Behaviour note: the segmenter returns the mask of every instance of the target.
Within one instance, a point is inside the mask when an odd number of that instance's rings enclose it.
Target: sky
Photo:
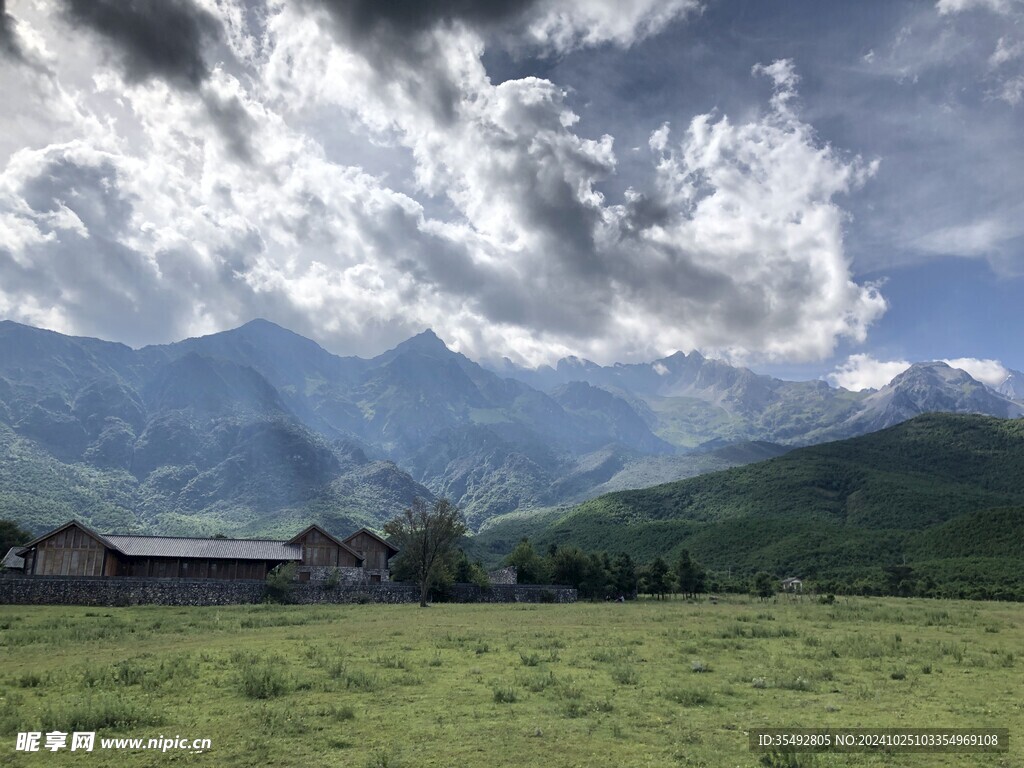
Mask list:
[[[860,3],[814,0],[122,0],[0,0],[0,318],[140,346],[225,330],[263,316],[340,354],[373,355],[428,327],[469,357],[535,366],[572,354],[602,363],[647,361],[691,349],[785,378],[821,378],[849,388],[878,387],[914,361],[948,360],[993,385],[1024,363],[1020,337],[1024,282],[1024,0],[952,0]]]

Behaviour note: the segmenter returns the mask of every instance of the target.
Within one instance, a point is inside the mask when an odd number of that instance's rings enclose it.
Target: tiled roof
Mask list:
[[[362,534],[368,535],[383,544],[391,550],[394,555],[401,551],[388,541],[373,531],[365,527],[364,527],[342,540],[346,545],[351,546],[350,542],[356,537]]]
[[[285,561],[301,559],[301,547],[276,540],[246,540],[104,534],[103,538],[125,555],[132,556],[232,559],[267,560]]]
[[[16,554],[21,548],[17,546],[15,547],[11,547],[0,562],[0,567],[15,569],[23,569],[25,562],[23,558]]]

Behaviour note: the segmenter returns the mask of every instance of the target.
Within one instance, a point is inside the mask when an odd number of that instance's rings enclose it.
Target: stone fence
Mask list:
[[[262,581],[228,581],[140,578],[104,578],[3,576],[0,580],[0,604],[118,606],[149,604],[185,606],[246,604],[261,603],[264,599],[266,584]],[[419,588],[414,584],[393,582],[360,585],[301,583],[294,584],[290,602],[301,604],[361,603],[414,603],[419,601]],[[577,591],[569,587],[553,585],[495,585],[484,587],[468,584],[454,584],[447,592],[446,601],[465,603],[571,603],[577,600]]]

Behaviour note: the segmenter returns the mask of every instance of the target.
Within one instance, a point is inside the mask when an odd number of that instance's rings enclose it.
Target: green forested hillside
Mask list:
[[[707,566],[727,572],[752,573],[759,570],[822,579],[855,580],[877,578],[885,566],[909,563],[939,582],[970,582],[969,574],[988,582],[1021,584],[1020,567],[1024,544],[1024,421],[967,415],[929,414],[867,436],[792,451],[779,458],[643,490],[614,493],[583,503],[557,516],[545,515],[531,532],[525,519],[514,521],[515,534],[528,534],[541,546],[570,544],[589,550],[626,551],[643,561],[687,548]],[[484,530],[476,543],[480,551],[495,553],[511,538],[499,522]]]

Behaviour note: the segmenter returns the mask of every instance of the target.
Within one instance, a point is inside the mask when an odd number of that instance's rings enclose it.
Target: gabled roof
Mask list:
[[[14,569],[19,570],[24,568],[25,562],[24,558],[17,554],[21,547],[17,546],[10,548],[6,554],[0,562],[0,567],[10,569]]]
[[[392,555],[398,553],[400,550],[371,530],[365,527],[364,527],[350,535],[343,540],[346,543],[351,541],[352,539],[361,534],[366,534],[387,546],[391,550]]]
[[[358,560],[364,560],[363,556],[343,541],[334,536],[317,524],[312,524],[290,539],[286,543],[290,545],[295,544],[310,531],[315,530],[332,542],[351,554]]]
[[[108,539],[77,520],[71,520],[57,528],[43,534],[18,548],[19,550],[19,556],[23,555],[31,548],[40,542],[72,526],[77,527],[109,548],[118,549]]]
[[[100,542],[106,547],[125,556],[140,557],[172,557],[287,561],[301,559],[301,547],[276,540],[218,539],[203,538],[112,534],[100,534],[82,523],[73,520],[40,536],[19,548],[19,557],[42,541],[72,526],[77,527]]]
[[[117,550],[127,556],[140,557],[165,557],[289,561],[301,559],[301,547],[277,540],[225,539],[213,538],[118,535],[107,534],[106,538]]]

